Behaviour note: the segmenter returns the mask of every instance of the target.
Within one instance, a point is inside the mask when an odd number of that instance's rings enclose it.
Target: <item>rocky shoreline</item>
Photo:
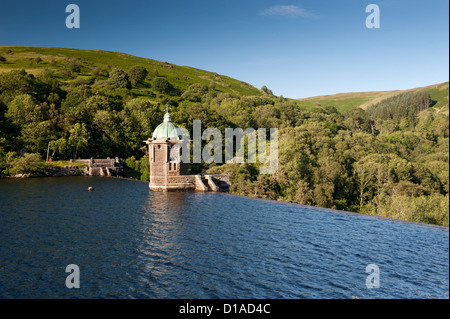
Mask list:
[[[30,173],[23,173],[6,176],[0,176],[0,178],[23,178],[46,177],[54,177],[75,176],[95,176],[91,174],[89,174],[89,167],[69,166],[62,166],[60,167],[47,167],[43,168],[38,171]],[[148,183],[148,181],[143,181],[137,178],[133,177],[126,177],[121,174],[121,172],[115,172],[119,174],[110,175],[106,175],[106,177],[110,177],[126,179],[135,181],[146,182]],[[94,175],[99,177],[100,175]]]
[[[73,166],[63,166],[59,167],[46,167],[42,168],[35,172],[27,173],[20,173],[4,177],[8,178],[18,178],[41,177],[47,177],[70,176],[78,176],[89,175],[88,171],[85,167]]]

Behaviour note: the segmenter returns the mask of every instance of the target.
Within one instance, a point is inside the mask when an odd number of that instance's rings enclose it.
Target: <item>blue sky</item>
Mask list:
[[[405,89],[449,81],[449,4],[447,0],[338,0],[269,0],[192,0],[188,1],[118,0],[42,0],[36,1],[4,0],[0,9],[0,45],[41,46],[109,50],[190,66],[230,76],[249,83],[259,88],[264,84],[277,95],[293,98],[348,92]],[[65,27],[66,5],[76,3],[81,10],[80,29],[69,29]],[[366,29],[366,6],[371,3],[380,6],[380,29]]]

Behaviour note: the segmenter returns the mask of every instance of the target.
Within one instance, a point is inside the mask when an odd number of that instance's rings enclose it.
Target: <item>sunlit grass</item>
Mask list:
[[[71,59],[78,59],[82,67],[81,72],[75,77],[87,77],[92,75],[92,70],[98,66],[108,71],[115,67],[126,69],[133,66],[141,66],[146,68],[149,73],[146,84],[148,84],[154,76],[155,69],[159,76],[165,78],[176,87],[183,91],[189,87],[192,83],[201,83],[209,86],[211,82],[214,82],[217,91],[242,96],[261,95],[261,92],[256,88],[248,84],[224,75],[219,75],[215,73],[186,66],[180,66],[166,62],[153,60],[146,58],[138,57],[123,53],[97,50],[86,50],[62,48],[28,47],[0,47],[0,55],[6,58],[6,62],[0,62],[0,72],[9,71],[13,69],[25,69],[28,73],[37,74],[46,69],[52,70],[58,72],[67,68],[67,62]],[[35,59],[39,57],[42,61],[37,63]],[[139,94],[143,94],[141,90],[137,89]],[[64,80],[73,80],[73,77]],[[133,92],[137,90],[133,88]]]

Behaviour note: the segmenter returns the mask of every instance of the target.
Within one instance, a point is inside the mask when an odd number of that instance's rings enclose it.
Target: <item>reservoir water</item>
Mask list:
[[[449,298],[449,228],[429,226],[300,206],[223,194],[190,192],[150,192],[147,183],[104,177],[66,177],[58,178],[0,179],[0,298],[267,298],[271,299],[312,298]],[[80,270],[80,289],[67,289],[65,282],[67,277],[66,268],[68,264],[77,264]],[[371,275],[365,269],[372,264],[379,268],[379,287],[371,288],[365,283]],[[87,189],[92,186],[96,189],[90,193]]]

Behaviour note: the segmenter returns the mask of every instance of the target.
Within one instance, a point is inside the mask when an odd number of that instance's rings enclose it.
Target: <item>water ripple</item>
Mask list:
[[[146,183],[108,178],[69,177],[19,180],[0,180],[0,267],[2,274],[0,281],[0,298],[306,298],[449,298],[449,274],[448,229],[305,207],[223,194],[199,193],[168,193],[150,192]],[[67,289],[65,285],[65,266],[72,263],[79,265],[81,273],[81,289]],[[370,264],[377,264],[380,270],[380,288],[368,289],[366,285],[366,267]],[[95,192],[86,192],[88,186],[94,186]]]

